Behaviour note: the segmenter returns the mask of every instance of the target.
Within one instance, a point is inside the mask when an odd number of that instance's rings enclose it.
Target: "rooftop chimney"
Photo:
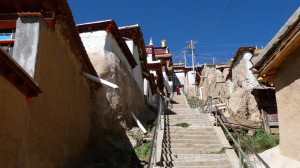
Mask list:
[[[166,47],[167,45],[167,41],[165,40],[163,40],[161,41],[162,47]]]

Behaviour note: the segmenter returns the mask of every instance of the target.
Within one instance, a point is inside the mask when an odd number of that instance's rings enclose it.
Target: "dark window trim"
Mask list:
[[[0,75],[2,76],[18,89],[19,91],[27,97],[34,97],[38,96],[38,93],[42,93],[42,92],[39,87],[34,81],[24,70],[17,62],[13,60],[13,58],[8,55],[5,51],[4,52],[0,46]]]

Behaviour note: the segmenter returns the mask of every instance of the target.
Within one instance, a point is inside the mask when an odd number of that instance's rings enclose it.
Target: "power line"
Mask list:
[[[254,42],[240,43],[233,43],[235,44],[231,43],[227,44],[229,43],[210,43],[206,42],[208,43],[198,43],[202,45],[202,46],[206,45],[211,46],[236,46],[251,45],[265,44],[268,42]]]

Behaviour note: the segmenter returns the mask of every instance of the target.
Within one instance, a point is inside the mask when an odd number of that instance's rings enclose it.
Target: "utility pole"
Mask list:
[[[213,63],[214,71],[216,69],[215,58],[214,56],[213,58]]]
[[[195,45],[194,47],[195,41],[191,40],[190,42],[189,49],[191,50],[192,54],[192,64],[193,68],[194,82],[194,95],[196,98],[196,87],[195,82],[196,78],[195,69],[194,57],[194,53]]]
[[[184,66],[186,69],[186,51],[183,51],[184,55]]]

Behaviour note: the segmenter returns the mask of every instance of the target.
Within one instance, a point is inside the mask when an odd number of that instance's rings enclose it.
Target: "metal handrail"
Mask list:
[[[243,156],[252,168],[256,168],[255,167],[251,162],[249,158],[241,148],[240,145],[240,141],[241,141],[246,145],[245,147],[262,163],[265,167],[266,168],[270,168],[266,162],[260,157],[252,147],[252,146],[248,144],[245,140],[232,126],[226,118],[222,113],[218,106],[215,106],[216,110],[216,115],[217,121],[220,121],[221,125],[226,131],[236,145],[239,151],[239,155],[240,160],[242,157],[240,156],[243,155]],[[227,124],[229,128],[235,133],[238,138],[237,142],[229,131],[225,125],[223,121],[223,118]],[[241,161],[240,162],[240,164],[242,164]],[[220,115],[221,117],[217,116]],[[241,165],[240,166],[241,168]]]
[[[209,113],[213,112],[212,111],[212,97],[211,96],[207,96],[209,97],[207,98],[205,103],[203,104],[205,105],[199,105],[199,108],[200,112],[204,112],[203,113],[207,111],[209,108]]]
[[[163,105],[164,100],[163,102],[163,98],[164,97],[160,96],[158,108],[157,119],[156,118],[156,123],[153,136],[152,141],[152,145],[149,158],[148,165],[147,167],[150,168],[154,166],[155,164],[156,166],[157,160],[156,156],[157,146],[157,140],[158,132],[161,128],[161,115],[163,111],[164,103]]]

